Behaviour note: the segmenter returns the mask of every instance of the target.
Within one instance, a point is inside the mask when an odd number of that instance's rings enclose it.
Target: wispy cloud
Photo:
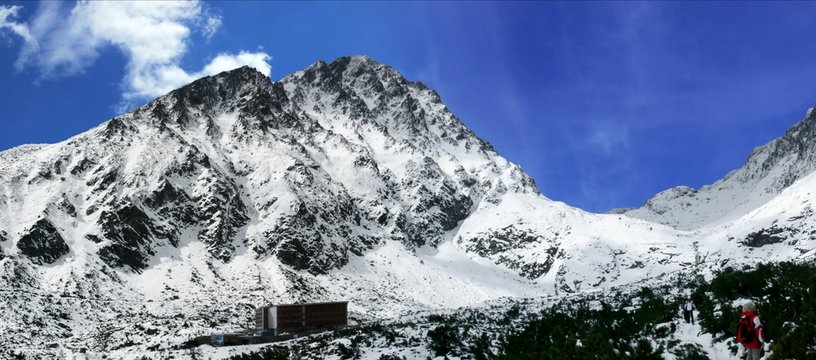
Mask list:
[[[27,25],[23,23],[17,22],[13,20],[18,17],[18,12],[23,8],[20,6],[0,6],[0,35],[2,35],[4,31],[9,31],[20,36],[27,42],[36,46],[36,42],[32,36]]]
[[[215,34],[222,24],[222,19],[220,16],[210,15],[203,24],[202,31],[205,38],[209,41],[214,34]]]
[[[590,152],[600,153],[607,156],[613,155],[625,149],[629,143],[629,133],[628,129],[623,122],[596,122],[590,124],[587,140],[587,144],[590,148]]]
[[[126,74],[122,82],[124,103],[129,103],[157,96],[202,76],[209,75],[243,65],[250,65],[267,75],[271,72],[270,56],[263,52],[220,53],[199,71],[187,71],[180,66],[181,59],[186,54],[191,43],[191,33],[200,32],[206,40],[211,38],[222,25],[221,17],[210,14],[199,1],[179,2],[120,2],[80,1],[72,6],[57,2],[42,2],[28,25],[16,24],[30,31],[16,63],[16,69],[35,68],[43,79],[80,74],[96,62],[102,50],[111,47],[118,48],[127,57]]]

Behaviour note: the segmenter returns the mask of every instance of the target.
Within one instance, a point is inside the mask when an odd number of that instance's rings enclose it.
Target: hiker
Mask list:
[[[683,304],[683,310],[685,322],[688,323],[694,324],[693,310],[697,309],[696,308],[690,296],[687,296],[686,300]]]
[[[745,360],[760,360],[762,353],[762,343],[766,343],[766,337],[753,301],[747,301],[743,306],[743,312],[741,313],[737,331],[737,341],[743,345],[745,349]]]

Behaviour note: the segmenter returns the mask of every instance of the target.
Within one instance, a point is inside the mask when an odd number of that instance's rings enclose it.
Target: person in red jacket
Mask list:
[[[760,360],[762,353],[762,344],[766,342],[766,337],[759,317],[755,305],[753,301],[747,301],[743,306],[743,311],[740,315],[740,319],[737,331],[737,341],[745,347],[745,360]]]

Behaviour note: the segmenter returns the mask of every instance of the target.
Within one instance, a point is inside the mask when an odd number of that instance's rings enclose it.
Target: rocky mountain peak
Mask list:
[[[764,192],[776,194],[800,178],[816,170],[816,128],[816,116],[810,108],[803,119],[791,126],[782,137],[777,138],[762,146],[755,148],[743,167],[728,174],[724,179],[733,179],[741,183],[750,183],[760,179],[768,179],[762,182]]]
[[[62,197],[42,200],[27,220],[0,218],[0,229],[10,229],[13,222],[19,233],[35,225],[35,216],[44,215],[52,226],[39,225],[40,232],[58,240],[38,242],[54,248],[52,261],[74,249],[90,246],[102,262],[113,268],[127,268],[137,273],[149,270],[156,257],[192,241],[204,245],[210,259],[226,263],[247,252],[260,259],[274,257],[286,266],[316,274],[343,267],[353,255],[359,256],[391,239],[410,249],[441,244],[482,203],[497,205],[507,193],[539,195],[534,183],[519,167],[504,160],[454,116],[431,89],[409,80],[390,67],[365,56],[347,56],[328,63],[320,61],[276,83],[252,68],[245,67],[198,79],[69,142],[50,148],[47,156],[33,150],[27,156],[41,158],[42,175],[28,176],[25,168],[17,166],[16,179],[32,178],[44,187],[67,170],[71,175],[56,186]],[[31,203],[21,191],[14,201]],[[73,234],[60,243],[58,234]]]
[[[810,107],[803,119],[791,126],[782,136],[754,149],[743,166],[730,172],[713,184],[696,189],[682,186],[662,191],[650,199],[640,208],[627,212],[628,215],[662,223],[684,229],[692,229],[708,224],[715,224],[735,219],[762,205],[797,181],[812,173],[816,168],[816,116]]]
[[[342,56],[327,64],[323,59],[317,61],[305,69],[302,73],[307,76],[306,81],[312,81],[319,79],[325,81],[331,79],[335,81],[352,80],[367,74],[376,74],[382,71],[386,72],[407,82],[400,74],[387,65],[381,63],[365,55]]]
[[[319,60],[302,71],[284,78],[282,82],[299,87],[314,87],[322,89],[324,92],[337,94],[339,102],[349,102],[353,103],[357,100],[362,100],[368,109],[372,110],[388,100],[402,97],[410,93],[411,89],[423,91],[428,89],[421,83],[407,80],[404,76],[389,66],[381,63],[367,56],[358,55],[341,57],[329,63]],[[441,102],[435,91],[427,91],[434,102]]]
[[[186,102],[188,105],[195,106],[208,103],[208,102],[229,100],[234,98],[247,96],[255,93],[269,90],[274,85],[270,78],[257,70],[248,66],[244,66],[239,68],[223,72],[215,75],[204,77],[171,92],[167,95]]]
[[[272,81],[269,77],[249,66],[245,66],[214,75],[204,77],[171,92],[135,110],[132,117],[146,119],[162,127],[175,123],[183,128],[192,124],[204,123],[210,133],[220,133],[230,129],[215,130],[216,118],[221,114],[235,114],[242,120],[238,122],[246,127],[265,129],[278,118],[275,115],[280,113],[289,102],[281,84]]]
[[[365,56],[345,56],[328,63],[319,60],[304,70],[285,77],[281,82],[290,100],[300,108],[326,117],[344,119],[357,124],[373,124],[397,139],[407,141],[420,148],[433,147],[432,143],[441,142],[455,144],[463,142],[467,148],[474,147],[484,152],[495,152],[490,144],[479,138],[448,110],[437,93],[420,82],[407,80],[404,76],[389,66]]]

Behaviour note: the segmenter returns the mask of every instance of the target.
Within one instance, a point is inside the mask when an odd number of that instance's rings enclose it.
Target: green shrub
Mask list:
[[[529,322],[521,331],[509,335],[502,341],[499,359],[572,359],[581,358],[614,359],[624,358],[639,359],[659,359],[665,348],[661,345],[655,350],[645,335],[655,335],[655,325],[671,321],[675,315],[676,303],[655,294],[651,288],[641,288],[637,294],[640,305],[633,310],[626,310],[621,306],[615,306],[604,301],[600,301],[600,309],[591,309],[585,300],[578,300],[577,303],[563,302],[540,314],[539,318]]]
[[[430,349],[434,352],[436,356],[444,356],[450,353],[461,345],[461,341],[458,329],[452,325],[448,324],[443,324],[436,327],[435,329],[428,331],[427,335],[430,340]]]
[[[717,335],[719,340],[735,337],[740,307],[729,305],[740,299],[753,299],[757,305],[763,327],[769,339],[774,340],[773,359],[783,359],[794,358],[799,359],[816,358],[816,349],[812,341],[816,336],[816,266],[809,264],[800,264],[788,262],[773,264],[762,264],[753,269],[736,270],[731,267],[718,272],[710,284],[703,284],[694,292],[694,298],[698,305],[700,323],[705,331]]]

